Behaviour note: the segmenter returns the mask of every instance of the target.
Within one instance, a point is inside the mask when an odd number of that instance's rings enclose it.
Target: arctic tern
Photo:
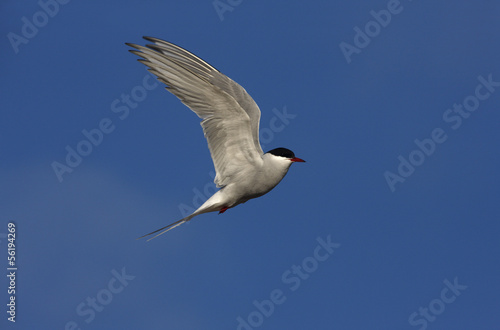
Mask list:
[[[216,173],[214,181],[219,190],[189,216],[143,236],[141,238],[158,233],[152,239],[186,222],[195,216],[205,213],[217,211],[221,214],[228,209],[269,192],[284,178],[292,163],[305,161],[296,157],[291,150],[284,148],[277,148],[264,153],[259,142],[259,133],[260,109],[244,88],[200,58],[175,44],[151,37],[144,37],[144,39],[153,43],[142,46],[130,43],[125,44],[133,48],[129,51],[140,57],[139,61],[147,66],[149,71],[166,85],[166,89],[177,97],[198,116],[202,119],[201,123],[214,165]]]

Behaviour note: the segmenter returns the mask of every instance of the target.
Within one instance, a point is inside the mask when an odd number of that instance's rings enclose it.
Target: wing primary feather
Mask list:
[[[260,111],[257,105],[245,89],[200,58],[179,46],[153,37],[143,37],[152,44],[144,46],[131,43],[125,43],[132,48],[130,52],[138,56],[140,62],[147,66],[149,71],[157,76],[158,80],[165,84],[168,91],[176,96],[203,120],[201,124],[209,147],[216,172],[215,182],[218,187],[226,186],[239,178],[243,178],[256,167],[261,166],[263,152],[259,142],[259,131]],[[183,222],[179,221],[176,225]]]

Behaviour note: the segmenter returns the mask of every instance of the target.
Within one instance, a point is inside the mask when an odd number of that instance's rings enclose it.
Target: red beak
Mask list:
[[[290,159],[291,162],[305,162],[305,160],[295,157],[295,158]]]

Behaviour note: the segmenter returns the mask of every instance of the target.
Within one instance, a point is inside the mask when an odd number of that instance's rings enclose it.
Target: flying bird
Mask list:
[[[139,61],[147,66],[149,71],[166,85],[166,89],[177,97],[198,116],[202,119],[201,123],[214,165],[216,173],[214,181],[219,190],[194,212],[186,217],[139,238],[157,234],[152,239],[186,222],[200,214],[217,211],[221,213],[251,199],[259,197],[269,192],[284,178],[293,162],[306,162],[296,157],[291,150],[284,148],[277,148],[264,153],[259,143],[259,133],[260,109],[244,88],[203,60],[190,52],[172,43],[151,37],[143,37],[152,44],[142,46],[130,43],[125,44],[133,48],[129,51],[140,57]]]

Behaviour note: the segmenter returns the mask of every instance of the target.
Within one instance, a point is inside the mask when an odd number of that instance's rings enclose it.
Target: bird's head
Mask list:
[[[265,153],[269,154],[284,160],[285,161],[290,161],[290,164],[294,162],[305,162],[304,160],[299,158],[295,157],[295,154],[290,150],[285,148],[279,147],[281,148],[275,148]]]

